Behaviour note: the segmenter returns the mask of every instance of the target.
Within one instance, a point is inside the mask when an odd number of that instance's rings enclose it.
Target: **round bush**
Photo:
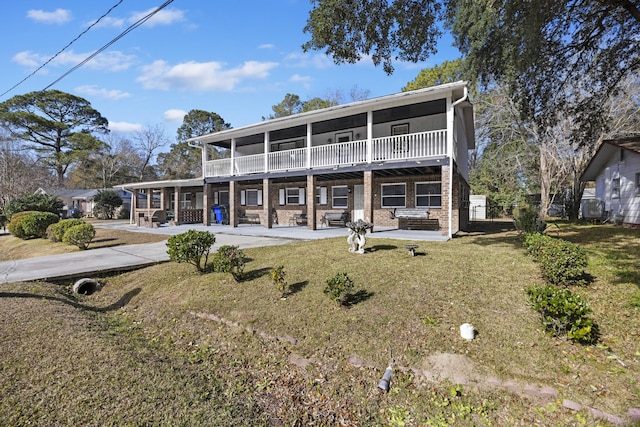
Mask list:
[[[7,226],[8,231],[13,235],[18,238],[25,239],[25,234],[22,225],[24,218],[29,215],[36,211],[22,211],[12,215],[10,220]]]
[[[62,241],[67,244],[77,246],[81,249],[86,249],[95,236],[95,230],[92,224],[79,224],[71,227],[64,233]]]
[[[47,238],[54,242],[62,242],[65,232],[70,228],[76,225],[80,225],[85,223],[83,219],[72,218],[70,219],[65,219],[58,222],[49,226],[46,234]]]
[[[58,215],[48,212],[43,212],[25,211],[14,214],[8,227],[10,232],[17,237],[22,239],[45,238],[48,226],[59,221]]]
[[[199,272],[203,272],[207,263],[208,257],[211,247],[215,242],[215,236],[207,231],[188,230],[187,232],[172,236],[168,239],[167,246],[167,252],[171,260],[179,263],[184,262],[192,264],[197,268]]]

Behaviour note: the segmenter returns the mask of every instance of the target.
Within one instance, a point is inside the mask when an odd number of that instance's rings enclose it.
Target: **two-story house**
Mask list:
[[[224,221],[235,227],[244,222],[251,222],[269,228],[277,224],[289,224],[303,217],[307,227],[314,230],[325,225],[327,218],[343,217],[351,221],[361,219],[373,223],[375,228],[403,228],[402,218],[393,218],[393,211],[413,208],[428,211],[428,226],[439,229],[443,235],[450,237],[467,225],[469,216],[468,151],[475,148],[473,105],[469,102],[466,82],[456,82],[409,92],[400,93],[270,120],[193,138],[190,142],[202,150],[203,177],[199,179],[128,184],[123,187],[136,194],[145,192],[148,202],[144,207],[135,206],[132,218],[150,215],[154,209],[168,210],[178,223],[201,222],[208,225],[220,220],[220,209],[224,210]]]

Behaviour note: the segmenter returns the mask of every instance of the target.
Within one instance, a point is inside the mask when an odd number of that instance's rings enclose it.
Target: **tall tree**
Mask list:
[[[201,110],[193,109],[184,116],[183,123],[177,130],[176,143],[172,144],[168,153],[159,153],[158,158],[158,173],[164,179],[187,179],[202,176],[202,149],[206,150],[207,159],[211,160],[225,157],[228,153],[209,147],[196,147],[186,142],[187,139],[232,128],[230,124],[226,122],[218,113]]]
[[[20,144],[13,139],[6,131],[0,129],[0,212],[10,200],[31,194],[39,187],[45,188],[51,186],[56,182],[55,178],[47,169],[40,166],[34,156],[25,149],[21,149]]]
[[[434,53],[444,23],[452,31],[457,46],[466,57],[467,77],[487,85],[503,82],[507,85],[521,115],[542,128],[552,126],[560,116],[557,112],[564,111],[573,116],[584,141],[591,139],[606,123],[600,107],[610,94],[616,91],[624,77],[635,74],[640,70],[640,45],[636,35],[640,33],[640,11],[635,0],[549,0],[531,1],[509,0],[442,0],[438,1],[376,0],[357,2],[346,0],[315,0],[304,31],[310,33],[311,39],[302,46],[304,50],[323,49],[338,63],[353,63],[368,55],[388,73],[393,72],[393,60],[418,62]],[[586,81],[585,91],[570,103],[566,103],[566,87],[572,85],[577,75]]]
[[[330,107],[338,104],[337,93],[335,97],[329,97],[325,99],[318,97],[312,98],[306,101],[302,101],[300,97],[295,94],[287,93],[281,102],[272,106],[273,113],[262,120],[271,119],[288,116],[301,113]]]
[[[463,79],[464,64],[463,59],[460,58],[452,61],[446,61],[434,67],[421,70],[415,79],[409,82],[406,86],[402,88],[402,92],[413,90],[449,83],[455,82]]]
[[[79,161],[94,150],[100,149],[103,145],[94,135],[108,132],[108,121],[85,99],[56,90],[30,92],[29,94],[16,96],[0,104],[0,121],[16,141],[20,141],[28,148],[40,155],[45,165],[55,171],[59,186],[63,185],[66,172],[69,166]]]
[[[169,143],[163,128],[159,125],[147,125],[139,131],[135,132],[132,137],[134,146],[143,160],[138,173],[139,179],[149,178],[156,173],[146,170],[150,165],[151,161],[158,150]]]

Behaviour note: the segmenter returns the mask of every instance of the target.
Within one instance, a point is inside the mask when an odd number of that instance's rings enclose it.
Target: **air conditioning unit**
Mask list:
[[[581,205],[582,218],[587,220],[596,219],[602,219],[604,214],[604,205],[602,201],[598,199],[588,199],[586,200],[582,200]]]

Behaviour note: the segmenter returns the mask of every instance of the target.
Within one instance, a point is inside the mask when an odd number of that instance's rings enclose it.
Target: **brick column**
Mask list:
[[[316,178],[312,175],[307,175],[306,194],[307,216],[307,228],[311,230],[316,230]]]
[[[272,218],[271,212],[270,191],[269,187],[270,185],[270,179],[264,177],[263,182],[263,189],[262,193],[263,201],[262,199],[263,207],[263,216],[265,219],[264,223],[266,228],[272,228],[273,223]]]
[[[364,171],[364,219],[365,221],[373,223],[374,219],[373,212],[374,197],[373,186],[373,171]]]
[[[239,206],[240,202],[239,192],[239,188],[238,184],[234,181],[229,181],[229,224],[233,227],[237,227],[237,218],[236,206]]]
[[[212,190],[213,186],[209,183],[205,183],[203,191],[203,225],[210,226],[212,222],[211,214],[211,210],[213,206],[213,192]]]

